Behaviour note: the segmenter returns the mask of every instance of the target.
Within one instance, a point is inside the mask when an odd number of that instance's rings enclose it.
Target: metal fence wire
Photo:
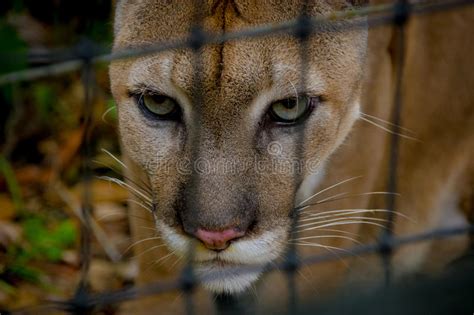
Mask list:
[[[11,84],[22,81],[30,81],[75,71],[81,69],[85,94],[82,123],[85,127],[82,151],[84,192],[82,197],[81,262],[81,279],[74,295],[68,300],[37,305],[30,308],[17,310],[1,310],[0,314],[35,314],[53,310],[64,311],[74,314],[91,314],[108,305],[115,305],[128,301],[171,291],[180,290],[184,293],[187,314],[194,314],[193,289],[199,284],[194,276],[191,264],[184,268],[182,276],[173,281],[163,281],[140,287],[129,287],[114,291],[96,294],[88,291],[88,273],[91,256],[90,244],[91,240],[90,214],[92,210],[91,196],[92,192],[90,182],[92,175],[90,164],[91,156],[89,140],[90,136],[92,108],[92,91],[94,87],[94,67],[98,64],[126,58],[133,58],[179,48],[192,48],[195,56],[195,85],[200,86],[200,48],[205,45],[273,34],[291,34],[299,40],[302,62],[300,86],[306,85],[307,52],[306,43],[309,36],[322,32],[351,30],[355,28],[365,27],[367,22],[370,28],[386,25],[393,25],[396,36],[395,55],[397,59],[396,82],[393,104],[392,123],[395,129],[391,137],[387,188],[387,192],[397,192],[397,168],[398,164],[402,101],[401,96],[404,53],[405,53],[405,26],[410,17],[455,9],[474,4],[474,0],[426,0],[411,2],[401,0],[390,4],[365,6],[354,10],[337,12],[330,16],[310,17],[305,14],[304,6],[299,18],[279,24],[258,26],[254,28],[219,35],[206,33],[200,26],[199,1],[196,1],[196,19],[195,24],[187,39],[127,49],[111,53],[105,53],[91,42],[84,42],[78,47],[74,47],[66,54],[67,58],[48,65],[11,73],[0,76],[0,85]],[[390,210],[387,223],[376,243],[359,245],[343,252],[316,255],[297,259],[296,249],[290,247],[285,261],[267,266],[266,272],[277,270],[287,273],[289,298],[288,309],[284,311],[291,314],[313,312],[299,305],[295,287],[295,274],[301,267],[365,254],[376,253],[380,255],[387,286],[390,284],[392,275],[391,260],[394,249],[408,244],[474,233],[474,225],[428,231],[420,234],[398,237],[392,235],[395,205],[395,194],[388,194],[386,198],[386,209]],[[359,299],[369,304],[386,303],[394,308],[384,308],[384,312],[394,314],[402,312],[415,314],[414,309],[424,313],[423,309],[404,307],[400,299],[404,294],[391,297],[376,295]],[[222,313],[250,313],[236,299],[229,296],[217,296],[216,301],[217,309]],[[466,285],[451,292],[468,293],[467,302],[474,297],[474,282],[459,281],[454,283]],[[354,312],[359,311],[364,314],[379,313],[372,308],[356,307],[357,303],[352,301],[349,307]],[[321,310],[321,314],[335,314],[348,311],[348,309],[330,308]],[[428,291],[438,284],[434,284],[430,287],[425,286],[408,289],[413,294],[419,294],[421,290]],[[239,267],[232,271],[236,274],[252,272],[253,267]],[[457,314],[459,306],[451,305],[445,310],[452,314]],[[472,273],[459,278],[464,280],[473,278]],[[437,301],[425,300],[424,304],[429,305]],[[347,22],[335,24],[342,19]],[[360,17],[367,17],[362,23]],[[295,215],[295,226],[298,219]]]

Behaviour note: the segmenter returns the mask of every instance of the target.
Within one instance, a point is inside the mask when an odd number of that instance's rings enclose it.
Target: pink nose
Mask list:
[[[202,241],[205,246],[209,249],[214,250],[222,250],[226,249],[229,245],[230,241],[245,235],[245,232],[241,232],[233,228],[222,231],[210,231],[199,228],[196,232],[195,235],[198,239]]]

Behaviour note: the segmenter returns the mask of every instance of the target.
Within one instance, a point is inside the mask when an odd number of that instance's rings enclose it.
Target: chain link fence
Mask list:
[[[56,61],[50,64],[0,76],[0,85],[4,85],[61,75],[75,71],[81,71],[85,91],[82,123],[85,129],[82,147],[82,176],[85,189],[82,197],[81,216],[81,279],[71,299],[32,306],[26,309],[0,311],[1,315],[12,314],[33,314],[50,312],[56,310],[76,314],[91,314],[109,305],[116,305],[132,300],[173,291],[182,291],[185,297],[187,314],[194,314],[193,290],[199,284],[194,276],[191,264],[185,267],[181,277],[173,281],[162,281],[141,287],[134,287],[96,294],[88,291],[88,274],[91,255],[91,237],[90,214],[92,209],[90,181],[92,177],[90,143],[90,127],[92,111],[92,97],[94,69],[96,65],[127,58],[134,58],[180,48],[192,48],[195,52],[197,69],[199,64],[199,49],[205,45],[278,34],[291,34],[300,40],[301,56],[305,60],[305,43],[309,36],[322,32],[350,30],[365,27],[366,23],[371,28],[392,24],[396,32],[396,48],[397,63],[393,118],[392,123],[395,129],[391,138],[387,191],[397,193],[397,172],[399,147],[402,103],[401,93],[405,46],[405,25],[411,17],[456,9],[474,4],[473,0],[428,0],[409,2],[404,0],[382,5],[369,5],[349,11],[337,12],[330,16],[308,17],[303,10],[299,18],[276,25],[264,25],[242,31],[226,33],[220,35],[204,33],[198,22],[186,39],[109,53],[87,40],[60,56],[52,55],[45,59]],[[423,313],[438,314],[460,314],[468,310],[467,314],[473,313],[474,281],[472,268],[462,269],[467,271],[454,273],[440,282],[425,282],[413,284],[402,288],[395,286],[381,293],[343,300],[327,305],[299,305],[295,287],[295,273],[302,267],[360,255],[375,253],[380,254],[385,274],[385,281],[388,286],[392,277],[391,264],[392,254],[395,249],[408,244],[474,233],[474,225],[425,232],[420,234],[398,237],[392,235],[395,205],[395,194],[387,194],[386,206],[390,214],[378,242],[356,246],[348,251],[314,256],[297,259],[295,249],[290,248],[285,262],[266,266],[266,272],[278,270],[287,274],[290,295],[287,313],[300,313],[337,314],[344,313],[373,314],[383,312],[389,314],[419,314]],[[248,313],[238,300],[228,296],[217,296],[215,302],[220,313]],[[257,271],[261,268],[241,267],[234,270],[235,274]],[[413,308],[409,298],[414,295],[418,296],[420,305]],[[431,291],[451,293],[449,298],[444,294],[429,295]],[[342,24],[335,23],[343,18],[346,22]],[[270,313],[282,312],[268,308]],[[432,308],[433,304],[444,306],[439,308]],[[360,17],[366,17],[367,22],[361,21]],[[434,301],[428,296],[437,296]],[[195,74],[199,81],[199,70]],[[468,259],[466,265],[473,266]]]

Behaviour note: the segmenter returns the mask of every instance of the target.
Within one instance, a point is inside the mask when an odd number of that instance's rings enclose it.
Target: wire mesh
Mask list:
[[[201,52],[205,45],[276,34],[291,34],[299,40],[300,48],[302,80],[299,84],[304,88],[307,78],[308,50],[306,46],[307,39],[312,35],[323,32],[351,30],[365,26],[374,27],[393,24],[396,43],[396,80],[393,104],[392,123],[395,129],[391,137],[387,190],[386,206],[389,211],[387,223],[377,242],[353,247],[350,251],[299,258],[294,245],[289,247],[284,263],[275,263],[266,267],[265,272],[277,270],[286,272],[288,287],[288,313],[293,314],[298,313],[299,305],[297,294],[295,273],[302,267],[371,253],[379,253],[385,276],[385,283],[389,285],[392,277],[391,258],[394,250],[408,244],[474,233],[474,226],[439,229],[418,234],[394,238],[392,234],[396,204],[397,180],[402,102],[402,82],[405,53],[405,26],[409,18],[415,15],[428,14],[474,4],[473,0],[438,0],[410,2],[403,0],[390,4],[368,6],[348,12],[338,12],[328,16],[314,18],[306,15],[305,5],[302,6],[302,13],[297,19],[274,25],[263,25],[237,32],[226,33],[218,35],[205,33],[201,26],[202,14],[200,1],[195,0],[195,23],[189,37],[183,40],[129,49],[111,53],[103,53],[104,50],[88,42],[65,53],[44,57],[49,60],[55,60],[53,64],[6,74],[0,76],[0,85],[13,84],[22,81],[30,81],[78,70],[82,72],[84,91],[84,106],[82,123],[85,128],[82,150],[84,191],[82,199],[81,241],[80,245],[81,261],[81,277],[74,296],[68,300],[40,305],[25,309],[8,311],[3,309],[0,314],[17,314],[42,312],[42,310],[62,309],[72,314],[89,314],[106,305],[117,304],[144,297],[178,290],[184,293],[187,314],[194,314],[193,292],[198,282],[194,275],[190,257],[180,277],[173,281],[162,281],[141,287],[126,288],[114,291],[95,294],[90,293],[88,287],[88,273],[91,256],[91,240],[90,215],[92,208],[90,183],[92,174],[91,169],[90,135],[93,91],[94,87],[93,70],[96,64],[120,59],[135,58],[173,49],[190,47],[193,51],[194,59],[194,85],[197,91],[201,91],[202,83]],[[238,299],[230,296],[216,296],[216,307],[221,314],[245,313],[248,308],[243,308]],[[236,267],[232,272],[236,275],[260,270],[260,266]],[[295,227],[299,217],[295,213],[292,231],[296,233]],[[195,101],[199,110],[202,98],[198,95]],[[348,23],[334,24],[341,19],[348,19]],[[366,17],[367,21],[362,22],[356,17]],[[210,275],[207,280],[211,280],[218,275]],[[200,130],[197,122],[193,130]],[[324,27],[331,24],[332,28]]]
[[[395,203],[396,201],[395,196],[397,192],[397,175],[400,140],[400,133],[402,104],[402,93],[401,88],[403,71],[405,48],[405,27],[410,13],[407,1],[402,0],[397,2],[395,9],[394,21],[395,31],[396,48],[395,55],[397,68],[396,71],[396,78],[394,98],[394,107],[392,115],[392,124],[394,124],[394,133],[391,137],[387,190],[389,193],[387,196],[386,207],[389,211],[385,228],[380,238],[380,254],[382,261],[384,270],[385,284],[388,286],[391,280],[391,258],[393,251],[389,244],[392,237],[394,224],[396,207]]]

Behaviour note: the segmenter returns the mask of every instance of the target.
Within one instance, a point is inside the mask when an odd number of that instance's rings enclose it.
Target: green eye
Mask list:
[[[163,95],[151,94],[143,94],[137,96],[138,100],[137,101],[139,106],[145,114],[152,117],[152,118],[164,120],[179,120],[181,112],[179,105],[171,98]]]
[[[314,107],[315,103],[317,102],[317,98],[303,97],[293,98],[278,101],[272,104],[269,111],[270,118],[274,121],[280,124],[294,124],[307,117]]]

